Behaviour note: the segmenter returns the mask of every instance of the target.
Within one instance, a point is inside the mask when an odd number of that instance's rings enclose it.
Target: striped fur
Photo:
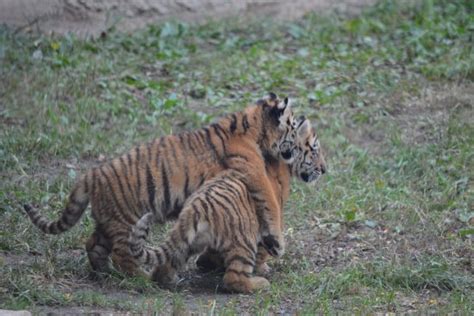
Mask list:
[[[224,284],[230,290],[240,292],[251,292],[269,285],[268,281],[261,277],[252,276],[255,265],[261,270],[267,268],[265,262],[268,258],[267,251],[274,255],[279,255],[266,246],[265,238],[271,238],[266,235],[260,224],[255,202],[248,189],[244,174],[233,171],[223,171],[219,175],[208,181],[187,200],[176,224],[169,234],[167,240],[158,248],[150,248],[145,246],[145,240],[148,233],[148,228],[154,217],[152,213],[145,214],[133,228],[130,237],[131,254],[143,264],[153,266],[152,278],[161,284],[166,285],[174,283],[177,273],[192,255],[208,252],[211,257],[205,255],[201,260],[225,267]],[[267,159],[266,171],[271,181],[272,189],[280,198],[279,202],[280,207],[287,201],[289,194],[290,178],[293,171],[297,175],[301,173],[298,169],[283,163],[276,159]],[[300,162],[309,144],[306,140],[312,132],[309,123],[305,118],[297,129],[299,153],[294,162],[298,166],[304,166]],[[282,218],[282,212],[278,215]]]
[[[297,148],[302,152],[295,154],[299,156],[291,165],[293,173],[300,179],[305,182],[314,184],[322,174],[326,173],[326,164],[323,150],[321,148],[318,136],[308,120],[300,120],[300,124],[297,129],[297,137],[298,144]]]
[[[68,230],[78,222],[90,202],[92,215],[96,223],[96,229],[86,244],[89,260],[94,270],[100,271],[107,270],[110,254],[116,267],[129,274],[140,273],[137,262],[129,253],[128,237],[132,226],[146,213],[153,212],[155,220],[161,223],[178,216],[186,199],[206,181],[224,170],[235,170],[246,175],[245,181],[253,198],[256,202],[259,217],[266,232],[276,241],[273,245],[276,251],[282,251],[282,237],[280,228],[279,205],[266,176],[264,156],[269,156],[288,161],[293,159],[286,154],[283,156],[279,151],[288,153],[287,145],[283,146],[287,129],[293,128],[292,113],[287,99],[281,101],[273,94],[240,112],[229,115],[216,123],[198,130],[163,137],[136,147],[126,154],[90,170],[83,175],[73,188],[66,206],[58,220],[50,221],[30,206],[26,205],[25,210],[34,224],[44,232],[50,234],[58,234]]]

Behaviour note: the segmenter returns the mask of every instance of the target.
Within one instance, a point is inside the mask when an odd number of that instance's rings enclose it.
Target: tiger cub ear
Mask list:
[[[289,98],[287,97],[286,96],[282,102],[280,101],[277,105],[278,109],[282,110],[286,110],[284,109],[291,107],[292,104]]]
[[[267,98],[268,96],[268,98],[270,101],[274,101],[278,99],[278,97],[275,93],[271,92],[269,92]]]
[[[287,96],[283,101],[280,101],[277,105],[277,107],[280,113],[279,121],[281,125],[286,126],[293,128],[294,128],[295,124],[292,110],[291,106],[291,102]]]
[[[274,106],[276,104],[277,106],[279,102],[278,97],[275,93],[271,92],[267,93],[269,94],[263,96],[262,98],[257,101],[257,105],[263,106],[266,105]]]
[[[303,140],[310,136],[312,128],[311,125],[310,121],[307,118],[303,117],[302,118],[300,117],[301,120],[300,121],[297,128],[297,136],[299,140]]]

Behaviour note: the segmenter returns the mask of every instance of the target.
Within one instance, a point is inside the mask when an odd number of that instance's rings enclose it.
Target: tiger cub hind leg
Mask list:
[[[111,220],[108,224],[109,230],[105,232],[112,244],[111,256],[112,262],[115,268],[121,272],[128,276],[138,276],[149,277],[149,274],[142,270],[140,262],[132,255],[130,247],[130,243],[128,238],[130,234],[129,227],[123,225],[119,222],[111,223]]]
[[[252,275],[254,268],[254,263],[253,256],[245,255],[246,249],[234,248],[233,250],[225,254],[225,262],[226,270],[223,279],[224,287],[231,292],[250,293],[266,288],[270,286],[270,282],[266,279],[262,277]]]
[[[107,238],[101,230],[100,227],[96,227],[95,231],[89,238],[86,243],[86,249],[89,261],[93,270],[94,276],[99,276],[100,273],[108,273],[110,270],[110,262],[109,257],[112,251],[112,245],[111,241]]]

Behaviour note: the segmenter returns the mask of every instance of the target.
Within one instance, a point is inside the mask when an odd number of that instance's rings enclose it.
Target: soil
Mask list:
[[[172,19],[189,22],[201,22],[235,16],[271,16],[278,19],[297,19],[309,11],[318,11],[337,10],[352,13],[358,13],[365,5],[373,4],[376,0],[343,0],[339,1],[319,0],[295,0],[291,1],[281,0],[241,0],[237,1],[219,0],[181,0],[177,1],[159,0],[153,1],[137,0],[16,0],[2,0],[0,4],[0,24],[5,24],[19,31],[41,32],[61,34],[74,33],[82,37],[96,36],[114,26],[121,31],[132,31],[153,23],[158,23]]]

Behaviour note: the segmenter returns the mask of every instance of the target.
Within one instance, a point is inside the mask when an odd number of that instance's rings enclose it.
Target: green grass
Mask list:
[[[470,1],[424,1],[404,3],[383,0],[356,17],[310,14],[295,22],[229,20],[197,26],[175,22],[152,26],[128,35],[111,30],[104,39],[82,40],[73,36],[55,37],[22,35],[0,28],[0,215],[0,308],[20,309],[65,308],[76,306],[144,312],[153,310],[182,311],[187,309],[212,314],[224,314],[280,312],[310,314],[359,313],[421,311],[472,313],[474,280],[472,276],[474,199],[474,153],[473,104],[474,54],[473,50],[474,8]],[[90,272],[83,246],[94,225],[89,214],[67,234],[46,237],[35,229],[22,213],[20,205],[26,202],[41,205],[53,219],[61,208],[77,175],[104,157],[112,157],[141,142],[163,135],[201,126],[226,113],[240,109],[269,91],[295,98],[296,111],[313,119],[328,157],[329,172],[315,189],[295,182],[286,212],[288,254],[273,263],[272,289],[249,296],[203,293],[198,289],[180,290],[176,293],[160,290],[145,280],[123,278],[118,272],[99,282],[88,278]],[[156,241],[163,237],[164,228],[155,230]]]

